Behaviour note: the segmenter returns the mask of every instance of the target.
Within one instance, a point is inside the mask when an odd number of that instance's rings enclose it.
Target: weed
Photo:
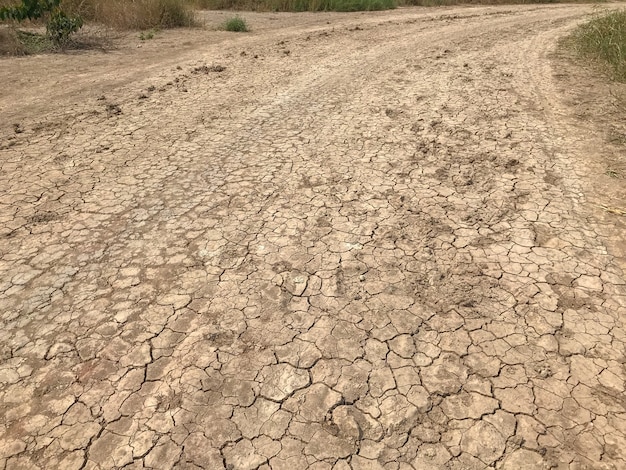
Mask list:
[[[225,21],[223,27],[226,31],[237,32],[245,32],[249,31],[247,25],[246,21],[242,18],[238,16],[235,16]]]
[[[53,43],[63,46],[68,42],[71,35],[79,30],[83,26],[83,22],[81,16],[67,16],[64,12],[59,10],[54,13],[50,18],[47,24],[47,34]]]
[[[592,20],[580,26],[571,37],[573,46],[579,55],[596,63],[608,70],[614,79],[618,81],[626,82],[626,9],[596,15]]]
[[[151,29],[151,30],[139,33],[139,39],[143,41],[153,39],[155,36],[156,31],[153,29]]]

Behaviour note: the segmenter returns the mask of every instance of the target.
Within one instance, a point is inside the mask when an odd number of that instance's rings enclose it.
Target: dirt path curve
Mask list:
[[[67,88],[87,99],[62,111],[55,111],[73,97],[60,93],[48,103],[28,96],[22,109],[9,104],[14,97],[0,97],[7,116],[20,120],[20,134],[4,127],[0,151],[0,469],[175,468],[293,470],[626,468],[625,340],[626,284],[611,226],[593,218],[586,196],[584,143],[594,142],[593,128],[573,134],[556,97],[550,55],[560,37],[592,10],[586,6],[457,8],[346,15],[293,15],[283,26],[229,39],[222,32],[214,45],[189,44],[177,64],[170,55],[162,69],[126,63],[119,76],[103,76],[98,54],[58,58],[66,64],[94,59],[94,71],[67,73]],[[225,66],[221,72],[198,68],[201,64]],[[23,70],[35,67],[29,58],[16,64]],[[109,87],[104,101],[95,99],[105,85]]]

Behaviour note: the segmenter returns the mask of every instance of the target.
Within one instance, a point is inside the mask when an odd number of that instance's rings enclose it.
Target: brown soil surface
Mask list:
[[[253,32],[239,35],[202,29],[160,32],[154,40],[140,41],[136,33],[114,37],[110,49],[0,60],[0,366],[0,469],[192,468],[246,470],[477,469],[626,469],[625,341],[626,281],[624,127],[619,125],[625,91],[556,54],[558,40],[594,10],[592,6],[461,7],[347,14],[245,14]],[[207,26],[219,23],[227,13],[206,13]]]

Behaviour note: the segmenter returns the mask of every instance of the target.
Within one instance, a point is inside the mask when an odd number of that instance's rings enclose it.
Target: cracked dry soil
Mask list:
[[[0,158],[0,469],[132,469],[337,470],[626,468],[625,332],[626,296],[622,217],[596,209],[612,188],[593,193],[595,165],[606,147],[592,123],[575,124],[555,70],[556,41],[593,10],[588,6],[442,8],[341,15],[250,15],[255,32],[241,36],[206,31],[170,32],[139,50],[2,60],[0,75],[16,87],[0,97],[3,116]],[[51,95],[23,92],[35,78]],[[187,34],[193,39],[180,49],[167,48]]]

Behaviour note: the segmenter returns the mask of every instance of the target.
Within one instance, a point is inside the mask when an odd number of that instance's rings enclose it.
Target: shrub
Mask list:
[[[70,35],[78,31],[83,25],[82,19],[78,16],[67,16],[64,12],[59,10],[54,13],[50,18],[47,24],[47,32],[48,36],[55,44],[62,45],[66,44],[68,42]]]
[[[589,22],[582,25],[575,31],[572,37],[575,48],[580,55],[602,65],[607,68],[613,77],[617,80],[626,82],[626,9],[598,15]]]
[[[243,18],[237,16],[227,20],[224,24],[224,28],[226,31],[239,32],[247,32],[248,28],[246,22]]]
[[[58,10],[61,0],[22,0],[20,4],[0,7],[0,20],[6,20],[23,21],[27,19],[38,19],[56,10]]]
[[[20,22],[26,20],[36,20],[44,17],[48,17],[47,26],[47,33],[49,38],[54,44],[61,45],[67,43],[71,34],[77,32],[83,25],[82,19],[78,16],[68,16],[62,11],[60,6],[61,0],[21,0],[20,4],[13,4],[6,6],[0,7],[0,20],[11,20]]]

